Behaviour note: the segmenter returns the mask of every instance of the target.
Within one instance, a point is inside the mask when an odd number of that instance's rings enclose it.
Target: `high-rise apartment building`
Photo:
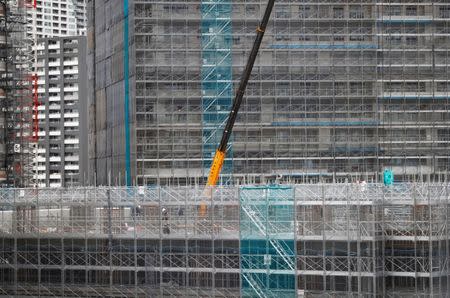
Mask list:
[[[338,1],[331,4],[326,1],[277,2],[252,74],[236,124],[222,177],[223,182],[247,178],[257,181],[280,179],[295,181],[342,181],[346,179],[377,181],[384,169],[392,169],[396,181],[437,180],[447,179],[450,165],[447,152],[450,144],[449,116],[449,5],[441,1],[402,2],[380,1]],[[229,2],[223,1],[148,2],[144,1],[96,1],[91,17],[89,53],[91,61],[91,111],[95,111],[96,121],[91,120],[91,140],[97,140],[96,148],[91,148],[91,159],[96,162],[96,181],[105,184],[109,174],[142,184],[186,183],[205,178],[238,82],[249,52],[256,28],[266,3],[262,1]]]
[[[85,0],[50,0],[46,1],[42,0],[36,0],[36,9],[28,9],[28,25],[27,30],[30,37],[39,39],[47,37],[69,36],[84,35],[86,26],[86,5]]]
[[[38,87],[39,98],[42,102],[39,113],[39,143],[34,172],[36,182],[39,187],[46,187],[76,186],[83,183],[86,176],[87,162],[87,130],[86,119],[81,118],[87,114],[86,91],[87,79],[85,75],[86,71],[86,38],[82,36],[46,38],[40,41],[37,50],[38,58],[37,63]]]
[[[35,112],[37,108],[34,96],[35,73],[39,71],[45,76],[43,64],[38,71],[37,60],[40,54],[41,63],[49,61],[42,59],[42,52],[45,43],[42,38],[84,34],[86,22],[86,8],[85,1],[12,1],[0,1],[0,26],[2,30],[1,39],[0,71],[2,75],[0,90],[1,103],[0,120],[0,126],[3,132],[0,136],[0,186],[43,186],[42,181],[36,181],[39,172],[38,167],[42,167],[42,160],[39,166],[38,162],[49,152],[37,147],[36,138],[39,133],[42,137],[48,130],[48,126],[35,127],[37,116]],[[37,100],[43,103],[40,107],[41,117],[53,113],[42,109],[49,106],[49,101],[48,93],[43,92]],[[50,67],[51,73],[50,78],[55,86],[59,89],[59,77],[64,74],[55,74],[59,71]],[[60,71],[68,70],[66,77],[78,77],[78,73],[74,73],[74,69],[68,66],[63,66]],[[45,90],[48,77],[39,79],[38,83]],[[84,55],[76,58],[82,66],[81,71],[85,70]],[[56,167],[54,161],[47,160],[43,165],[52,165],[53,171]],[[50,54],[49,60],[59,60],[59,51],[56,55]],[[75,178],[71,178],[71,182],[78,184],[78,173]],[[58,165],[63,168],[68,167],[70,163]],[[72,106],[70,112],[77,113]],[[38,39],[42,42],[39,47],[37,44]],[[47,179],[46,185],[53,184]],[[73,58],[64,56],[65,60]],[[47,174],[52,169],[46,169]],[[62,183],[52,183],[56,186]],[[81,75],[82,80],[87,76]]]
[[[85,58],[84,54],[85,40],[77,38],[77,36],[85,35],[86,21],[86,5],[84,0],[55,0],[53,1],[36,1],[27,12],[27,34],[29,51],[33,53],[33,72],[37,74],[39,89],[38,100],[41,104],[39,108],[39,127],[40,133],[39,147],[32,157],[33,161],[32,168],[34,179],[31,185],[44,186],[59,186],[78,185],[81,180],[79,157],[83,155],[78,153],[79,132],[78,127],[78,102],[85,101],[84,86]],[[56,112],[58,108],[62,109],[60,113]]]
[[[87,8],[86,4],[86,0],[75,0],[75,9],[77,24],[77,35],[86,35],[87,19],[87,14],[86,10]]]

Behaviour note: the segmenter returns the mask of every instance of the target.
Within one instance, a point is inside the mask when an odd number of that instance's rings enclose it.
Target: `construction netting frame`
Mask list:
[[[201,6],[201,40],[202,62],[201,70],[202,108],[202,137],[203,167],[207,176],[215,152],[221,139],[227,117],[232,105],[233,97],[232,64],[232,24],[231,20],[232,6],[231,2],[222,0],[216,0],[214,1],[202,1]],[[221,175],[220,184],[230,184],[232,171],[232,158],[231,141],[227,148],[228,156],[224,162]]]
[[[275,186],[249,187],[240,188],[240,240],[241,297],[296,297],[296,255],[295,226],[295,203],[293,187],[288,186],[273,185]]]

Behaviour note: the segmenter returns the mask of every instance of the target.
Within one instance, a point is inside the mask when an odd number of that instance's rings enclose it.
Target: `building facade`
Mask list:
[[[26,46],[32,57],[30,73],[38,75],[38,83],[39,87],[37,99],[40,103],[39,110],[39,135],[38,148],[31,154],[33,162],[31,168],[33,180],[28,185],[41,186],[60,186],[77,185],[82,182],[79,158],[84,153],[78,152],[79,147],[78,141],[83,140],[79,135],[84,123],[79,126],[78,112],[80,108],[77,103],[85,101],[85,49],[86,43],[84,39],[76,38],[85,34],[86,22],[86,6],[84,0],[56,0],[54,1],[36,1],[30,4],[27,10],[27,31]]]
[[[87,166],[87,130],[86,119],[81,118],[87,114],[87,105],[86,101],[87,97],[86,92],[87,79],[85,75],[86,71],[86,38],[82,36],[72,37],[47,38],[40,41],[37,50],[37,56],[38,92],[41,103],[39,110],[39,140],[34,173],[38,187],[54,187],[77,186],[84,183]]]
[[[75,0],[74,3],[75,7],[75,11],[77,23],[77,35],[86,35],[87,19],[87,11],[86,0]]]
[[[240,110],[222,177],[222,183],[246,179],[258,181],[281,179],[296,181],[341,181],[346,179],[377,181],[384,169],[392,169],[396,181],[447,180],[449,164],[448,81],[449,4],[444,1],[423,1],[419,3],[380,1],[338,1],[332,4],[325,1],[291,1],[276,3]],[[123,182],[143,184],[188,183],[205,178],[238,82],[252,43],[256,28],[266,5],[266,1],[240,1],[231,3],[224,1],[161,1],[156,3],[129,1],[91,1],[91,15],[89,52],[90,58],[90,106],[95,115],[90,122],[90,138],[98,143],[90,152],[97,182],[105,184],[111,175]]]
[[[54,0],[46,1],[36,0],[36,9],[29,9],[27,17],[28,21],[27,31],[30,38],[38,40],[47,37],[70,36],[85,35],[86,21],[86,0]]]

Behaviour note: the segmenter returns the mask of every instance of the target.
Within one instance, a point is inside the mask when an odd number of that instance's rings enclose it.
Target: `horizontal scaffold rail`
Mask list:
[[[110,204],[120,206],[147,204],[185,204],[190,205],[200,203],[204,194],[203,186],[149,187],[112,187],[50,188],[18,188],[12,189],[6,188],[0,189],[0,206],[5,206],[26,205],[40,206],[59,205],[95,205],[102,206]],[[290,185],[294,191],[294,201],[298,204],[302,205],[315,202],[321,202],[325,204],[349,201],[349,204],[367,203],[376,204],[392,204],[403,203],[408,204],[425,203],[429,204],[449,200],[450,194],[450,183],[401,183],[387,187],[382,184],[368,183],[352,183],[304,184]],[[239,190],[244,186],[219,186],[214,188],[212,204],[239,204]],[[283,204],[280,200],[275,204]],[[256,205],[258,200],[253,201]]]

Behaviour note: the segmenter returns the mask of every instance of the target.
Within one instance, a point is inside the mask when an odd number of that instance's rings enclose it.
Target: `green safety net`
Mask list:
[[[240,252],[242,297],[296,297],[296,291],[295,231],[294,218],[295,211],[293,189],[285,186],[273,185],[275,186],[251,187],[244,187],[240,189]]]
[[[231,19],[232,5],[230,1],[226,0],[215,0],[211,1],[202,1],[201,6],[201,14],[202,18],[201,25],[202,65],[201,71],[202,83],[202,139],[203,167],[208,170],[210,167],[215,152],[221,139],[223,130],[232,104],[233,94],[232,71],[232,26]],[[231,181],[230,177],[232,172],[232,162],[231,141],[227,149],[227,157],[224,162],[219,183],[223,184],[227,184]]]

